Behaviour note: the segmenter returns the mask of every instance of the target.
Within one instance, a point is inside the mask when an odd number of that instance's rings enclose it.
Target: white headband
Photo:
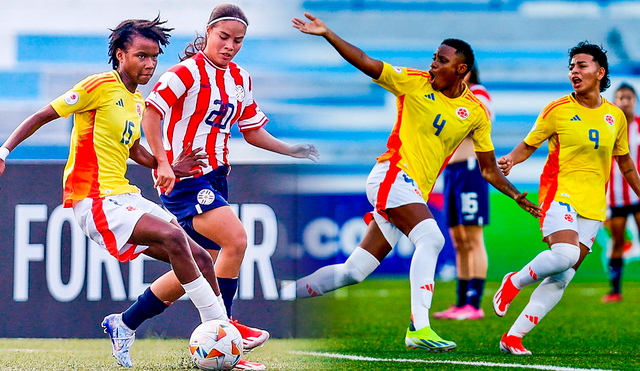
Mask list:
[[[230,20],[234,20],[240,22],[246,26],[244,27],[248,27],[248,24],[242,19],[237,17],[227,16],[228,17],[224,17],[218,18],[213,20],[208,23],[208,26],[210,26],[217,22],[221,21]]]

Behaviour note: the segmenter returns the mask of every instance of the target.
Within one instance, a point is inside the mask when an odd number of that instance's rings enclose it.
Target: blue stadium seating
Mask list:
[[[518,8],[532,2],[517,0],[397,1],[391,0],[300,0],[301,9],[317,13],[332,24],[338,33],[351,40],[373,57],[398,65],[428,69],[434,51],[445,34],[469,40],[474,47],[485,87],[499,98],[493,132],[499,154],[516,145],[528,131],[544,103],[571,91],[566,75],[567,49],[583,37],[601,43],[603,33],[615,26],[626,36],[635,26],[633,19],[604,19],[602,23],[580,18],[570,20],[539,18],[520,14]],[[303,35],[294,30],[285,36],[255,35],[248,37],[236,61],[250,72],[254,78],[256,100],[271,119],[268,129],[278,137],[318,139],[338,144],[331,148],[343,149],[343,143],[358,141],[369,143],[378,142],[383,147],[394,120],[394,104],[389,94],[344,61],[321,39]],[[11,123],[0,128],[0,137],[5,137],[19,121],[90,73],[107,70],[107,38],[93,33],[62,34],[57,32],[23,33],[16,35],[16,66],[0,70],[0,113]],[[27,145],[46,149],[13,153],[12,158],[32,158],[36,156],[64,158],[71,121],[60,120],[60,124]],[[176,34],[162,56],[156,76],[178,61],[178,56],[193,37]],[[612,72],[623,76],[634,70],[625,61],[612,55]],[[562,4],[595,4],[608,10],[621,1],[569,1]],[[528,94],[535,94],[540,98],[528,105]],[[629,77],[614,77],[614,85],[623,78]],[[360,161],[355,153],[352,161]],[[364,157],[372,155],[365,150]],[[638,46],[631,44],[631,51]],[[143,94],[149,87],[142,87]]]

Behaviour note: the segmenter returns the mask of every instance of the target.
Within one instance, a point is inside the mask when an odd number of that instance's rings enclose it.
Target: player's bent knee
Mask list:
[[[574,245],[566,243],[556,243],[551,246],[551,250],[554,254],[559,263],[564,266],[568,269],[572,267],[579,261],[580,257],[580,248]]]
[[[341,266],[344,285],[351,285],[359,283],[363,281],[367,276],[356,267],[355,266],[351,266],[346,263]]]
[[[473,249],[472,245],[468,242],[470,241],[462,240],[464,241],[458,241],[455,245],[455,250],[459,253],[468,253],[472,251]]]
[[[195,249],[192,249],[192,254],[196,263],[202,273],[203,272],[206,276],[207,271],[211,270],[212,272],[214,269],[214,265],[213,260],[211,256],[208,251],[203,248],[199,248]]]
[[[231,249],[237,254],[244,255],[245,252],[247,247],[247,237],[244,233],[236,237],[231,245]]]
[[[426,219],[416,225],[409,234],[409,239],[413,242],[417,249],[425,247],[430,247],[440,252],[444,246],[445,242],[445,239],[434,219]]]
[[[186,254],[189,250],[189,246],[188,241],[184,232],[182,229],[171,224],[170,227],[168,227],[161,232],[162,241],[165,247],[169,253],[176,254]]]
[[[439,251],[441,251],[443,248],[445,244],[445,239],[442,233],[438,233],[437,235],[434,235],[434,247]]]
[[[236,255],[243,257],[247,247],[247,237],[246,233],[243,228],[238,231],[231,231],[231,233],[225,237],[225,242],[220,244],[223,251],[228,257],[229,254]]]
[[[549,283],[553,284],[560,290],[565,290],[568,285],[574,276],[576,272],[574,269],[570,268],[563,272],[553,276],[548,277]]]
[[[374,271],[380,263],[371,253],[360,247],[357,247],[345,263],[341,265],[342,272],[345,281],[347,285],[360,283]]]

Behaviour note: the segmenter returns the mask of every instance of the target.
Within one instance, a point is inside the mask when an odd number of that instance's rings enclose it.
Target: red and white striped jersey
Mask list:
[[[640,203],[640,200],[633,190],[628,184],[622,175],[614,158],[612,161],[611,172],[608,189],[608,203],[610,207],[621,207]],[[640,150],[640,116],[636,116],[634,120],[628,123],[628,131],[629,153],[635,164],[636,168],[640,167],[640,160],[639,156]]]
[[[492,101],[490,96],[486,88],[479,84],[470,84],[469,89],[485,106],[489,112],[491,122],[495,121],[495,116]]]
[[[191,148],[203,147],[209,158],[203,161],[207,164],[197,176],[205,174],[220,166],[229,166],[227,145],[232,125],[237,122],[241,132],[258,129],[265,125],[268,119],[259,108],[253,98],[251,78],[247,71],[231,61],[227,69],[222,69],[214,65],[202,52],[198,53],[174,66],[161,76],[146,100],[147,106],[155,108],[163,117],[163,142],[169,161],[179,156],[189,142]]]

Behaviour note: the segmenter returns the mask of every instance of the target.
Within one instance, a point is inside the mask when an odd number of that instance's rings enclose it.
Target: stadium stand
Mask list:
[[[610,52],[614,86],[622,79],[633,82],[638,71],[640,36],[635,31],[640,12],[640,4],[628,1],[546,1],[484,0],[432,1],[386,0],[332,0],[282,1],[249,0],[237,2],[246,9],[251,22],[246,42],[236,61],[250,72],[254,79],[256,99],[271,119],[268,129],[278,137],[311,139],[319,143],[324,161],[366,163],[382,151],[394,121],[395,105],[393,97],[347,64],[322,40],[302,36],[290,27],[290,19],[309,11],[325,19],[334,30],[375,57],[394,64],[428,69],[433,52],[443,38],[452,37],[465,39],[474,46],[483,82],[493,95],[497,116],[493,133],[498,155],[516,145],[529,130],[537,114],[547,102],[568,92],[571,87],[566,77],[567,49],[584,39],[603,44]],[[194,19],[206,18],[210,4],[197,0],[187,9],[176,0],[112,2],[107,6],[96,0],[64,1],[70,6],[62,9],[42,0],[15,3],[0,16],[4,28],[0,35],[0,114],[3,119],[0,131],[3,140],[22,119],[90,73],[107,70],[106,28],[112,27],[125,17],[154,17],[159,10],[176,30],[170,46],[161,57],[156,77],[177,60],[177,56],[198,30],[193,30]],[[65,158],[71,122],[59,120],[40,130],[25,147],[18,148],[11,158]],[[147,93],[153,81],[142,92]]]

